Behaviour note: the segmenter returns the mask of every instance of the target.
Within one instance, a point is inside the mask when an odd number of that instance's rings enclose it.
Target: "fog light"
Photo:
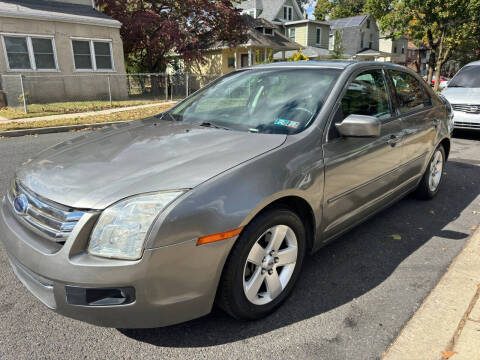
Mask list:
[[[132,303],[135,301],[135,289],[132,287],[108,288],[84,288],[72,286],[65,286],[66,296],[67,303],[71,305],[92,306],[107,306],[124,305]]]

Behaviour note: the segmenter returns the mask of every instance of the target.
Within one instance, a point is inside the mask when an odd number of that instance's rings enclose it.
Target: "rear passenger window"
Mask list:
[[[417,79],[413,76],[407,73],[399,71],[389,70],[395,89],[398,102],[398,109],[402,114],[417,110],[420,110],[427,106],[431,105],[431,101],[430,97]]]

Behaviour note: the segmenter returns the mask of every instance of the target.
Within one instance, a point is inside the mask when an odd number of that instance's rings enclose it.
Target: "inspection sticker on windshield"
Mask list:
[[[275,121],[274,125],[284,126],[297,129],[300,124],[299,122],[287,120],[285,119],[279,118]]]

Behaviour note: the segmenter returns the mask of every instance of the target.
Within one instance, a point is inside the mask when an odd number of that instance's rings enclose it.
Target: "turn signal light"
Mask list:
[[[231,230],[224,232],[210,235],[202,237],[199,238],[197,242],[197,246],[205,244],[219,241],[227,239],[235,236],[239,234],[243,229],[243,227],[242,227],[232,230]]]

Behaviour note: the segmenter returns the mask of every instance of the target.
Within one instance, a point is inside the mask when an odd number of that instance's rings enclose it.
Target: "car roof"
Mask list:
[[[306,68],[304,67],[312,68],[323,68],[342,69],[346,69],[347,67],[355,65],[356,68],[370,65],[378,65],[391,67],[396,68],[405,68],[397,64],[385,62],[365,61],[355,61],[333,60],[311,60],[307,61],[301,61],[291,62],[285,61],[266,64],[256,65],[251,68],[280,68],[292,67],[299,68],[297,67]]]
[[[300,61],[292,62],[282,61],[284,62],[279,62],[257,65],[256,64],[255,68],[267,67],[271,68],[272,67],[279,67],[277,68],[286,67],[309,67],[316,68],[314,67],[331,68],[338,68],[343,69],[350,65],[356,63],[352,61]]]
[[[480,65],[480,61],[475,61],[473,62],[469,63],[465,66],[477,65]]]

